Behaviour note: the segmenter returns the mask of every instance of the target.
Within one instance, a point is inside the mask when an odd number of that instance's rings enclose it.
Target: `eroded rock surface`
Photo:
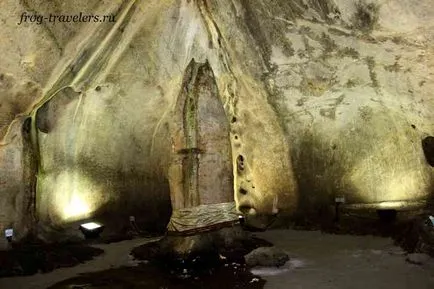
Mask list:
[[[40,224],[61,226],[74,220],[99,215],[125,220],[133,214],[144,227],[158,223],[164,227],[170,214],[169,171],[171,149],[169,124],[187,66],[193,58],[198,63],[209,63],[229,126],[233,176],[233,194],[240,211],[252,216],[299,212],[313,216],[323,214],[337,195],[344,195],[348,204],[406,201],[412,202],[425,201],[433,192],[433,170],[424,156],[421,141],[434,131],[433,77],[433,24],[434,6],[432,1],[353,1],[335,0],[291,1],[179,0],[157,1],[77,1],[71,2],[26,0],[2,2],[0,54],[0,132],[2,136],[2,150],[8,150],[7,157],[17,156],[17,161],[0,161],[0,178],[5,184],[0,187],[0,200],[17,199],[21,192],[9,189],[16,183],[27,184],[37,175],[35,212]],[[23,11],[41,14],[72,14],[80,12],[116,15],[116,22],[97,23],[17,24]],[[31,144],[37,148],[38,169],[24,176],[13,172],[26,170],[20,143],[12,142],[15,120],[20,114],[32,116]],[[0,216],[0,229],[26,222],[27,212],[20,202],[12,206],[18,217],[12,219],[8,213]],[[9,201],[1,201],[1,212],[11,205]]]

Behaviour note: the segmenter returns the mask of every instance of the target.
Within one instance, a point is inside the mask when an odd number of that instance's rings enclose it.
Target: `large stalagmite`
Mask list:
[[[170,122],[172,145],[172,161],[169,170],[169,175],[172,204],[172,216],[168,226],[169,233],[191,233],[204,231],[232,224],[239,220],[235,210],[233,187],[233,178],[229,132],[229,122],[225,114],[211,68],[208,62],[201,64],[192,60],[186,69],[181,90]]]
[[[335,196],[344,196],[348,208],[409,208],[423,205],[433,194],[434,172],[421,141],[434,134],[433,25],[434,5],[432,1],[336,0],[253,1],[249,0],[120,0],[116,1],[80,0],[75,1],[7,0],[1,3],[0,62],[0,231],[13,226],[19,239],[34,227],[47,239],[73,222],[91,218],[98,218],[117,227],[133,215],[141,228],[164,230],[170,218],[171,208],[176,210],[183,201],[175,197],[185,196],[185,185],[197,189],[196,196],[203,194],[213,197],[199,201],[208,204],[234,200],[238,211],[250,217],[257,227],[269,224],[269,215],[297,213],[322,219],[333,205]],[[173,112],[178,111],[191,59],[197,63],[206,64],[213,76],[204,82],[212,97],[190,117],[204,116],[202,125],[211,130],[187,134],[201,136],[203,141],[189,146],[182,144],[174,130]],[[81,12],[96,15],[115,15],[115,22],[79,23],[17,23],[24,12],[40,15],[73,15]],[[194,151],[196,147],[223,152],[224,159]],[[189,165],[176,168],[174,153],[179,151]],[[209,172],[218,160],[224,178]],[[181,177],[181,170],[184,177],[197,170],[198,179]],[[222,133],[215,140],[210,131]],[[7,245],[0,239],[0,248]]]

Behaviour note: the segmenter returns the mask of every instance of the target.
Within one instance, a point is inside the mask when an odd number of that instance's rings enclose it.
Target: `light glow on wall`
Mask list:
[[[411,162],[397,162],[393,164],[382,163],[380,158],[376,161],[360,163],[351,173],[350,179],[353,186],[357,188],[361,198],[364,203],[378,203],[378,208],[383,209],[399,207],[401,201],[417,201],[426,198],[429,193],[429,185],[427,172],[420,169]]]
[[[91,211],[88,204],[75,192],[74,192],[72,196],[70,201],[64,209],[64,215],[65,219],[68,219],[80,217],[87,217]]]
[[[40,180],[45,190],[41,190],[43,198],[39,203],[39,212],[48,211],[51,221],[57,223],[70,222],[74,222],[81,219],[92,217],[94,212],[101,208],[107,202],[108,198],[107,194],[103,194],[104,190],[101,185],[79,171],[64,171],[57,175],[46,178],[41,178]]]

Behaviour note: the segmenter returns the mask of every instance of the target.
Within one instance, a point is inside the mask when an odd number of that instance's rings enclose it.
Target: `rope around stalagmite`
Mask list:
[[[188,235],[215,230],[233,225],[239,222],[239,213],[237,212],[235,202],[230,202],[226,203],[209,204],[186,208],[178,209],[173,211],[171,218],[167,227],[168,233],[170,235]]]

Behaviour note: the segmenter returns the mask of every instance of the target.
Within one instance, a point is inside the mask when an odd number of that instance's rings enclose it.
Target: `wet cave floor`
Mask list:
[[[102,288],[220,288],[308,288],[383,288],[388,289],[411,288],[430,289],[434,288],[434,258],[413,258],[414,253],[423,249],[426,254],[419,254],[423,257],[433,253],[428,234],[434,233],[434,229],[419,222],[402,222],[394,223],[364,220],[359,222],[341,220],[338,226],[326,227],[321,230],[307,230],[301,226],[297,230],[289,229],[275,229],[264,232],[256,232],[254,242],[242,245],[243,249],[223,253],[230,258],[208,266],[205,260],[200,261],[195,266],[177,266],[166,264],[164,260],[157,264],[148,260],[149,250],[158,238],[140,238],[108,244],[98,244],[65,250],[57,249],[59,253],[44,254],[52,257],[45,263],[63,261],[65,266],[48,266],[46,271],[39,269],[39,273],[32,275],[0,278],[0,288],[53,288],[57,289]],[[243,254],[259,246],[268,246],[272,244],[286,251],[291,259],[284,266],[277,268],[259,267],[247,268],[242,259]],[[69,264],[65,261],[69,259],[76,260]]]
[[[220,289],[227,288],[263,288],[265,281],[261,278],[253,275],[245,266],[236,263],[223,266],[214,269],[210,269],[207,274],[204,273],[198,276],[192,276],[188,274],[182,275],[176,275],[150,264],[141,264],[135,267],[125,267],[87,274],[60,282],[48,288],[51,289],[106,288],[114,289],[121,288],[164,288],[179,289],[202,288]]]
[[[272,243],[250,235],[250,236],[232,241],[228,247],[220,243],[209,250],[203,251],[186,259],[177,258],[170,253],[165,253],[164,249],[167,239],[163,239],[138,246],[132,249],[131,253],[140,263],[134,267],[124,267],[86,274],[60,282],[50,287],[50,289],[71,288],[168,288],[176,289],[201,288],[219,289],[224,288],[263,288],[265,280],[251,272],[244,262],[244,255],[259,247],[273,247]],[[179,241],[178,237],[174,237],[170,242]]]

